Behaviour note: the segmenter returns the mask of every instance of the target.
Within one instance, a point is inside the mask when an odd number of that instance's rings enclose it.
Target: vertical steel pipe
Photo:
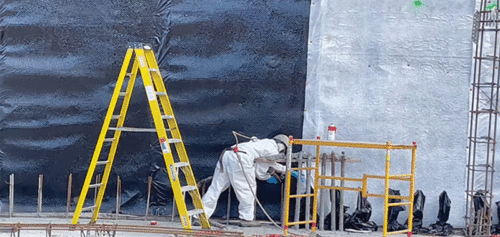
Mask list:
[[[305,219],[306,221],[310,220],[311,217],[310,212],[310,206],[311,200],[310,196],[307,196],[306,198],[305,215]],[[311,184],[310,186],[311,178],[311,170],[308,169],[306,172],[306,194],[308,194],[309,195],[311,191]],[[312,163],[312,159],[311,155],[308,155],[307,160],[307,167],[311,167]],[[309,229],[309,224],[306,224],[305,227],[308,231]]]
[[[334,231],[337,229],[336,218],[336,214],[337,214],[336,210],[337,208],[336,201],[337,203],[336,196],[336,191],[337,190],[334,189],[330,190],[331,200],[331,230]],[[332,150],[331,157],[331,176],[335,176],[335,170],[336,156],[334,152]],[[336,180],[331,179],[331,186],[334,187],[336,186]]]
[[[14,174],[12,174],[10,175],[9,190],[9,217],[12,217],[14,212]]]
[[[340,196],[339,215],[339,230],[342,231],[344,230],[344,191],[342,190],[340,190]],[[345,164],[346,160],[345,153],[343,150],[341,153],[341,177],[344,178],[345,176]],[[344,187],[344,180],[341,180],[340,185],[342,187]]]
[[[38,206],[37,211],[38,216],[40,216],[42,212],[42,207],[43,189],[43,174],[41,174],[39,175],[38,186],[38,197],[37,202]]]
[[[318,189],[319,197],[320,197],[319,222],[319,230],[324,230],[325,211],[326,195],[326,190],[322,189]],[[323,176],[326,175],[326,166],[327,156],[324,152],[321,156],[321,174],[319,174]],[[325,186],[326,179],[321,179],[321,186]]]
[[[295,207],[294,218],[294,222],[298,222],[300,219],[300,205],[301,199],[300,197],[295,199]],[[302,191],[302,178],[301,180],[302,175],[302,171],[299,171],[299,175],[297,179],[296,192],[298,195],[300,191],[301,189]],[[297,162],[297,166],[298,168],[302,168],[303,164],[303,153],[301,152],[298,157]],[[299,225],[296,225],[295,224],[294,229],[298,230],[299,229]]]

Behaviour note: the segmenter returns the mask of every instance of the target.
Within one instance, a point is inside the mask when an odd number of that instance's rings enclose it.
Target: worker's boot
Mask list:
[[[245,220],[241,219],[239,225],[241,227],[257,227],[261,226],[260,222],[254,221]]]

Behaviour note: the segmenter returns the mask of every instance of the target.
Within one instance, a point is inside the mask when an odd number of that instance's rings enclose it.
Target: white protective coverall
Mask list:
[[[271,174],[268,173],[269,168],[271,167],[275,169],[277,173],[285,173],[286,171],[286,166],[280,164],[275,162],[271,163],[261,163],[257,162],[255,163],[256,167],[256,178],[262,181],[266,181],[270,179],[271,178]]]
[[[279,154],[279,149],[276,143],[273,139],[262,139],[238,144],[238,151],[237,153],[232,150],[225,151],[222,157],[222,162],[218,162],[214,172],[212,181],[210,186],[202,199],[207,216],[209,219],[215,210],[219,196],[223,192],[231,185],[239,202],[239,218],[245,220],[250,221],[254,221],[255,198],[252,192],[256,194],[256,165],[253,163],[255,158],[275,155]],[[238,156],[240,157],[243,171],[239,163]],[[246,173],[250,186],[245,178],[244,172]],[[266,173],[269,166],[267,165]]]

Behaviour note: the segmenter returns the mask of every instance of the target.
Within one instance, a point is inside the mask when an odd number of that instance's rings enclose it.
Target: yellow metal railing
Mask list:
[[[414,194],[415,170],[415,162],[417,145],[414,141],[412,145],[392,145],[389,141],[385,144],[354,142],[315,140],[294,139],[290,136],[290,145],[287,160],[287,165],[288,171],[286,175],[286,185],[284,223],[284,235],[287,236],[289,226],[304,224],[311,224],[313,233],[316,230],[317,202],[319,189],[331,189],[362,192],[363,197],[373,197],[384,198],[384,213],[383,236],[406,233],[411,237],[412,229],[412,221]],[[355,148],[368,149],[381,149],[386,150],[385,176],[371,175],[363,175],[363,178],[355,178],[331,176],[320,175],[320,146]],[[312,194],[304,194],[290,195],[291,171],[310,170],[315,170],[314,188]],[[304,197],[314,197],[312,220],[308,220],[296,222],[289,222],[289,212],[290,198],[301,198]],[[315,167],[308,167],[290,168],[291,160],[291,151],[293,145],[305,145],[316,146],[316,152]],[[411,167],[411,174],[406,174],[390,175],[390,170],[391,150],[412,150]],[[392,206],[400,206],[405,205],[409,206],[408,229],[398,231],[388,232],[388,209]],[[389,180],[408,181],[410,185],[409,196],[403,196],[389,195]],[[362,188],[340,187],[319,185],[319,179],[325,179],[360,182],[362,183]],[[368,179],[381,179],[385,180],[385,190],[384,194],[373,194],[367,192],[367,183]],[[389,199],[407,200],[407,202],[403,202],[389,203]]]

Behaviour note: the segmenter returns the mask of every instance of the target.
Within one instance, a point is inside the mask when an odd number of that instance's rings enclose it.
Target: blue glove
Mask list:
[[[292,171],[291,175],[297,179],[298,179],[299,175],[299,172],[294,170],[295,171]]]
[[[271,184],[277,184],[278,182],[278,181],[275,177],[271,176],[272,177],[268,179],[267,182]]]

